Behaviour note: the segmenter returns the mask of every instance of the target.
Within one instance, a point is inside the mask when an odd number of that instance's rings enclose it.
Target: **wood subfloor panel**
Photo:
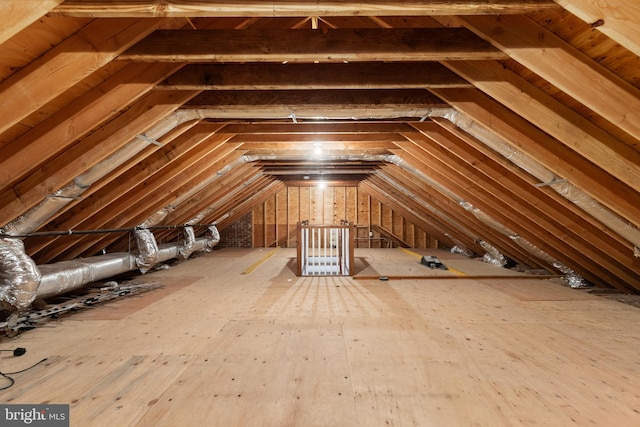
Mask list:
[[[98,316],[100,310],[115,311],[125,300],[94,308],[95,318],[66,317],[0,344],[3,349],[25,346],[27,354],[17,359],[2,352],[0,371],[17,371],[45,357],[46,361],[29,371],[14,375],[16,385],[0,393],[0,401],[10,403],[70,403],[71,426],[365,426],[558,426],[613,425],[619,427],[640,425],[640,344],[640,309],[570,289],[552,280],[536,279],[475,280],[471,273],[463,279],[354,280],[348,277],[295,277],[295,250],[215,251],[144,277],[167,285],[167,292],[160,297],[142,294],[137,309],[112,318]],[[416,256],[400,250],[356,250],[362,266],[383,274],[406,275],[407,268],[430,270],[416,263]],[[493,274],[497,267],[473,263],[475,274]],[[471,261],[453,256],[446,259],[455,268]]]

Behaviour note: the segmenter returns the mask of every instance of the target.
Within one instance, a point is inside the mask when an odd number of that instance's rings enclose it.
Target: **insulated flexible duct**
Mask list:
[[[490,264],[500,267],[506,266],[507,260],[503,254],[497,249],[485,241],[482,240],[478,242],[483,249],[485,249],[486,253],[483,257],[483,261]]]
[[[551,171],[538,162],[517,149],[497,135],[454,109],[434,109],[428,116],[433,117],[442,117],[476,138],[478,140],[502,155],[516,165],[541,181],[542,185],[547,185],[559,194],[602,223],[633,245],[634,256],[640,257],[640,230],[635,226],[566,180],[558,177]]]
[[[179,249],[179,254],[182,259],[188,259],[193,252],[195,244],[195,233],[193,227],[189,226],[183,227],[183,241],[182,245]]]
[[[150,270],[159,262],[158,255],[159,249],[153,233],[149,230],[145,228],[136,228],[134,235],[138,252],[138,254],[135,258],[135,262],[141,273],[144,274]]]
[[[511,230],[488,216],[468,202],[459,202],[462,207],[473,214],[481,221],[510,238],[528,252],[540,259],[545,261],[564,274],[565,274],[565,281],[573,288],[578,288],[586,286],[585,280],[573,270],[544,251],[534,245]],[[480,242],[484,249],[490,248],[483,259],[486,262],[496,265],[505,266],[507,262],[506,258],[493,247],[485,242]]]
[[[90,283],[116,276],[120,274],[135,270],[137,266],[135,254],[124,253],[109,254],[39,266],[42,273],[42,278],[36,295],[40,298],[45,298],[64,293],[80,288]],[[220,239],[217,228],[213,226],[209,228],[212,235],[208,237],[199,238],[194,241],[193,252],[210,250],[219,243]],[[181,245],[174,243],[158,245],[157,262],[159,263],[178,258]]]
[[[28,308],[35,298],[35,294],[41,279],[41,273],[35,263],[25,252],[24,245],[21,240],[13,238],[0,238],[0,301],[21,310]]]
[[[142,274],[145,274],[159,262],[158,255],[159,249],[154,235],[148,228],[156,225],[166,218],[167,215],[176,208],[170,205],[160,210],[144,221],[135,228],[134,235],[138,251],[139,252],[136,258],[136,264],[139,268]]]
[[[475,257],[476,255],[473,251],[466,247],[462,242],[455,238],[447,234],[448,237],[454,242],[454,246],[452,247],[450,251],[452,254],[456,254],[471,258]]]
[[[74,200],[78,199],[89,187],[103,177],[110,173],[149,146],[150,142],[154,143],[168,132],[180,125],[192,120],[198,120],[202,118],[196,111],[188,110],[178,110],[168,116],[146,131],[144,135],[132,139],[120,149],[75,178],[71,183],[56,191],[46,196],[44,200],[19,217],[2,227],[2,232],[11,235],[22,235],[35,231],[57,212]]]
[[[137,269],[136,254],[126,253],[115,253],[37,266],[26,254],[21,239],[0,239],[0,300],[10,305],[6,307],[20,310],[27,309],[35,298],[45,298],[64,293],[83,287],[90,283],[119,275]],[[211,236],[196,239],[193,245],[193,252],[200,251],[209,251],[220,242],[220,236],[216,227],[212,225],[209,229]],[[178,257],[181,245],[175,243],[159,245],[157,253],[157,262],[163,262]]]

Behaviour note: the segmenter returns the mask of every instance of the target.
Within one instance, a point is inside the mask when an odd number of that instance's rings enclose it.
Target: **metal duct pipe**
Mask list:
[[[470,258],[472,258],[476,256],[475,252],[474,252],[468,248],[460,241],[454,237],[450,236],[447,234],[448,237],[453,241],[455,245],[451,248],[450,252],[453,254],[456,254],[464,256]]]
[[[209,229],[211,233],[211,237],[207,240],[207,248],[210,250],[218,244],[220,240],[220,235],[218,230],[216,226],[212,224],[209,228]]]
[[[39,298],[45,298],[72,291],[93,282],[105,279],[137,269],[136,255],[128,253],[115,253],[39,266],[42,276],[36,295]],[[158,246],[157,262],[163,262],[179,257],[180,245],[173,243]],[[196,239],[193,246],[193,251],[204,251],[213,247],[219,242],[219,235],[216,228],[215,236]]]
[[[53,264],[47,264],[39,266],[42,273],[42,278],[36,294],[38,298],[45,298],[64,293],[80,288],[90,283],[111,277],[136,269],[137,265],[135,259],[135,255],[127,253],[114,253],[98,256],[60,262]]]
[[[126,253],[115,253],[37,266],[33,261],[24,251],[24,246],[21,240],[13,238],[5,239],[0,238],[0,301],[8,304],[15,309],[20,311],[28,308],[35,298],[46,298],[81,288],[90,283],[108,278],[137,269],[136,254]],[[192,252],[201,251],[209,251],[220,242],[219,232],[215,226],[209,226],[211,236],[196,239],[193,243]],[[157,262],[162,262],[179,257],[181,245],[174,243],[159,245],[157,253]]]

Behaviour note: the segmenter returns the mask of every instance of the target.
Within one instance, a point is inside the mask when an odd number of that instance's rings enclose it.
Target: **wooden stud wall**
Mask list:
[[[356,187],[331,187],[324,189],[312,187],[286,187],[253,209],[253,236],[254,247],[296,247],[297,242],[296,231],[297,223],[307,220],[312,224],[338,224],[343,220],[355,223],[357,227],[357,248],[387,248],[387,242],[381,239],[379,234],[371,229],[371,225],[379,225],[388,230],[415,248],[438,248],[438,242],[434,237],[377,199]]]

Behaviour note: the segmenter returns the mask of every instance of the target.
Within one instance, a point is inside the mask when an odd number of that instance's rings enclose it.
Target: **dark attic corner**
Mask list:
[[[529,0],[371,1],[38,0],[0,0],[0,70],[0,402],[0,426],[53,421],[61,426],[290,425],[640,425],[640,390],[635,383],[640,293],[640,7],[628,1]]]

